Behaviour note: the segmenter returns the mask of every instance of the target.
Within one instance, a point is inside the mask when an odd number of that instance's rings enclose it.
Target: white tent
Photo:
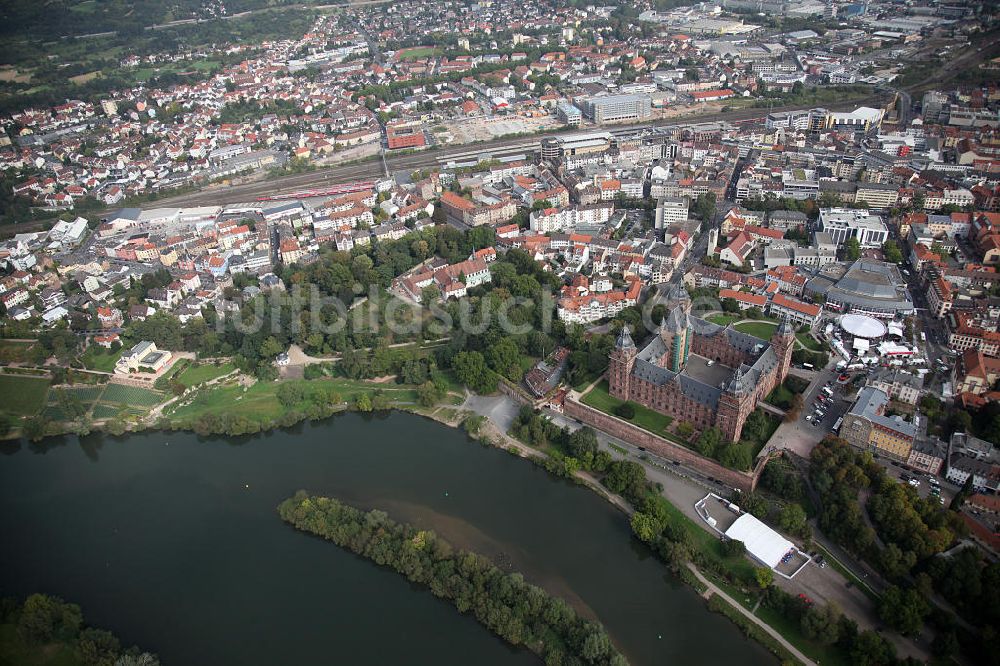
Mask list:
[[[783,556],[794,548],[793,544],[749,513],[743,513],[729,528],[725,533],[728,538],[743,542],[747,550],[755,559],[772,568],[778,567]]]

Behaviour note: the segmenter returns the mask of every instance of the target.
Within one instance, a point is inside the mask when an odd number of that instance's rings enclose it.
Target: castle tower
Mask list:
[[[787,317],[786,317],[771,336],[770,343],[778,359],[779,364],[772,389],[782,383],[788,374],[795,345],[795,331]]]
[[[691,310],[692,304],[690,296],[682,284],[674,284],[667,293],[665,303],[665,308],[669,311],[679,307],[688,315]]]
[[[738,368],[720,396],[716,416],[716,425],[728,441],[738,441],[741,435],[743,426],[746,419],[755,407],[752,399],[754,386],[747,386],[747,379],[743,374]]]
[[[692,335],[688,316],[682,305],[677,305],[671,309],[660,325],[659,334],[666,348],[664,367],[675,372],[680,372],[686,364],[689,356]]]
[[[612,396],[621,400],[630,400],[630,379],[636,356],[637,350],[629,331],[628,326],[624,326],[619,334],[614,349],[610,352],[608,373],[609,391]]]

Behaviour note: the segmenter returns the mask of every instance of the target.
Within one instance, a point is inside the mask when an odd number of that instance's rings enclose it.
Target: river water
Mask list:
[[[461,432],[407,413],[376,417],[352,414],[251,438],[205,440],[188,433],[147,433],[119,439],[99,435],[3,445],[0,466],[3,546],[0,550],[0,592],[8,595],[44,591],[81,604],[88,623],[113,630],[123,641],[158,653],[166,666],[210,664],[535,664],[532,654],[509,647],[472,619],[398,575],[285,525],[276,514],[277,504],[300,488],[389,512],[392,517],[432,529],[459,546],[477,550],[565,599],[606,626],[615,644],[634,664],[775,664],[774,658],[721,616],[710,613],[695,592],[672,577],[630,533],[626,517],[590,490],[554,478],[530,463],[471,441]]]

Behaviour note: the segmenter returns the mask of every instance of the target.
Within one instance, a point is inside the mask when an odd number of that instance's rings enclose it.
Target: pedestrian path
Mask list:
[[[761,628],[791,653],[794,657],[807,666],[817,666],[815,662],[806,656],[779,633],[770,626],[764,622],[702,575],[695,565],[689,563],[688,567],[696,577],[712,594],[716,594]]]

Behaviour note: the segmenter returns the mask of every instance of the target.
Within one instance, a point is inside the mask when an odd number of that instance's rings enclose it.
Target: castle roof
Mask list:
[[[687,329],[689,325],[688,316],[682,307],[676,306],[670,310],[668,314],[663,320],[661,324],[661,330],[673,333],[677,333]]]
[[[690,326],[696,335],[725,335],[729,344],[754,359],[752,364],[740,364],[724,388],[708,384],[682,371],[678,373],[661,366],[658,362],[668,350],[661,336],[656,334],[637,355],[632,371],[633,377],[658,386],[673,382],[685,397],[717,410],[720,397],[724,391],[742,394],[751,393],[763,377],[778,365],[778,358],[771,345],[759,338],[688,315],[682,307],[672,309],[661,325],[673,333],[673,326],[682,325]]]
[[[616,342],[616,347],[622,349],[635,349],[635,344],[630,334],[628,325],[622,327]]]

